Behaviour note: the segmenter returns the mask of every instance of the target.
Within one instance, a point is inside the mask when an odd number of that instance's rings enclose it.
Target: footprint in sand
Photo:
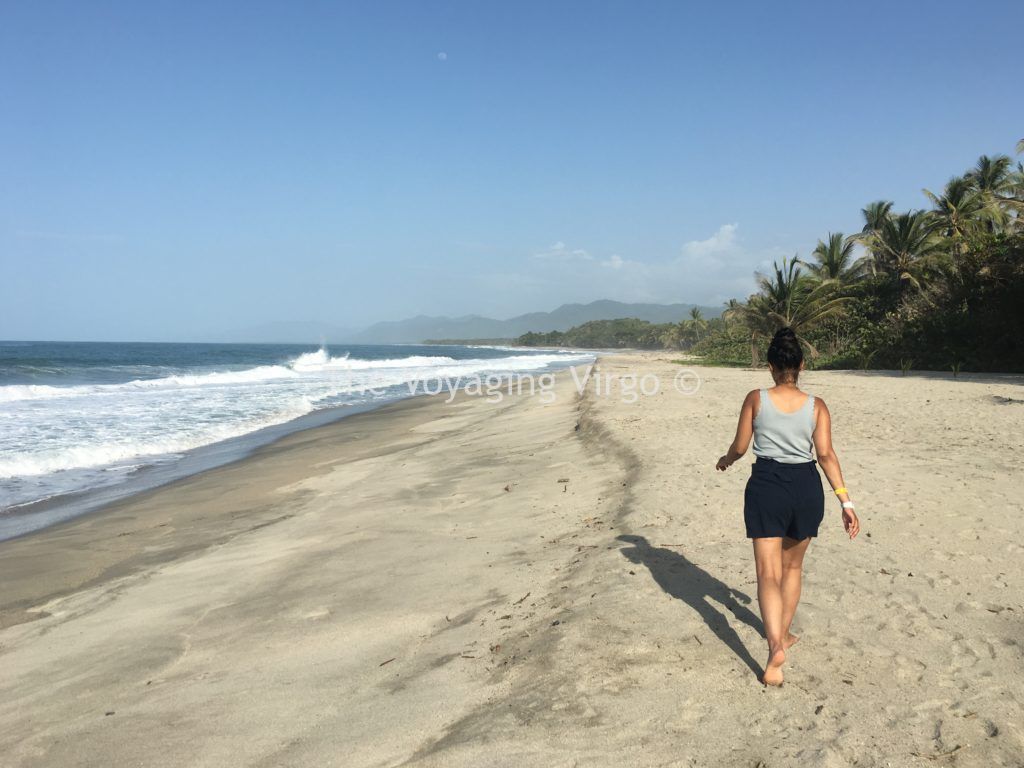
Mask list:
[[[961,639],[957,639],[951,644],[952,658],[950,664],[951,669],[955,671],[963,670],[972,668],[976,666],[979,660],[978,654],[966,643]]]

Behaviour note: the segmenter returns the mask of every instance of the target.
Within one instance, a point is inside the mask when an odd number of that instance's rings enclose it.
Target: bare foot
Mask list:
[[[783,686],[784,677],[782,671],[782,666],[785,662],[786,658],[784,647],[778,647],[770,653],[769,658],[764,672],[761,679],[764,684],[779,687]]]
[[[784,650],[787,650],[794,645],[799,641],[800,637],[789,633],[783,642],[783,646]]]

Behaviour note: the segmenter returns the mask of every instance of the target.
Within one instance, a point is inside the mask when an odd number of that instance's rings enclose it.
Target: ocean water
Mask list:
[[[285,433],[439,387],[458,379],[546,371],[593,360],[593,354],[572,351],[470,346],[358,345],[319,347],[313,345],[24,342],[0,342],[0,541],[81,513],[108,501],[233,459]]]

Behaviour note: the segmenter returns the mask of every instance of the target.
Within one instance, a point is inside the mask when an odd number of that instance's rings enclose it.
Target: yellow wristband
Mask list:
[[[844,493],[848,493],[848,489],[845,487],[841,487],[837,489],[836,488],[834,492],[837,496],[840,494]]]

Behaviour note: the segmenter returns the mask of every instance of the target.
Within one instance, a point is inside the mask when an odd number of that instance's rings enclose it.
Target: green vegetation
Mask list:
[[[813,250],[811,262],[784,261],[771,275],[759,278],[759,291],[744,302],[731,302],[721,323],[694,351],[713,361],[758,361],[758,352],[778,328],[790,324],[806,346],[812,366],[821,367],[897,367],[906,374],[912,367],[935,370],[987,370],[1024,371],[1024,276],[1024,169],[1005,156],[982,157],[970,171],[949,181],[941,193],[923,190],[932,208],[895,213],[889,201],[876,201],[862,208],[863,230],[849,237],[833,232]],[[751,353],[742,357],[737,341],[745,335]]]
[[[566,331],[552,331],[544,333],[530,332],[517,338],[514,343],[525,346],[568,346],[592,348],[673,349],[689,349],[707,335],[712,324],[719,319],[706,320],[700,308],[691,307],[688,318],[678,323],[653,323],[633,318],[591,321],[574,327]]]
[[[530,332],[517,338],[516,343],[526,346],[568,346],[592,348],[626,348],[655,349],[666,348],[665,335],[673,333],[676,326],[670,323],[657,324],[635,319],[623,319],[591,321],[564,331],[552,331],[545,333]]]
[[[831,231],[812,251],[810,260],[784,259],[767,275],[758,275],[758,291],[744,301],[730,300],[720,318],[705,319],[697,308],[679,324],[655,324],[626,319],[586,323],[564,332],[529,333],[516,339],[519,344],[619,348],[656,348],[690,350],[712,364],[757,366],[771,336],[784,325],[792,327],[808,352],[808,365],[821,368],[881,368],[950,371],[957,377],[961,371],[1024,372],[1024,166],[1003,155],[983,156],[963,175],[952,178],[939,193],[923,189],[931,208],[896,213],[890,201],[875,201],[862,208],[863,230],[850,236]],[[1024,139],[1016,149],[1024,154]]]

